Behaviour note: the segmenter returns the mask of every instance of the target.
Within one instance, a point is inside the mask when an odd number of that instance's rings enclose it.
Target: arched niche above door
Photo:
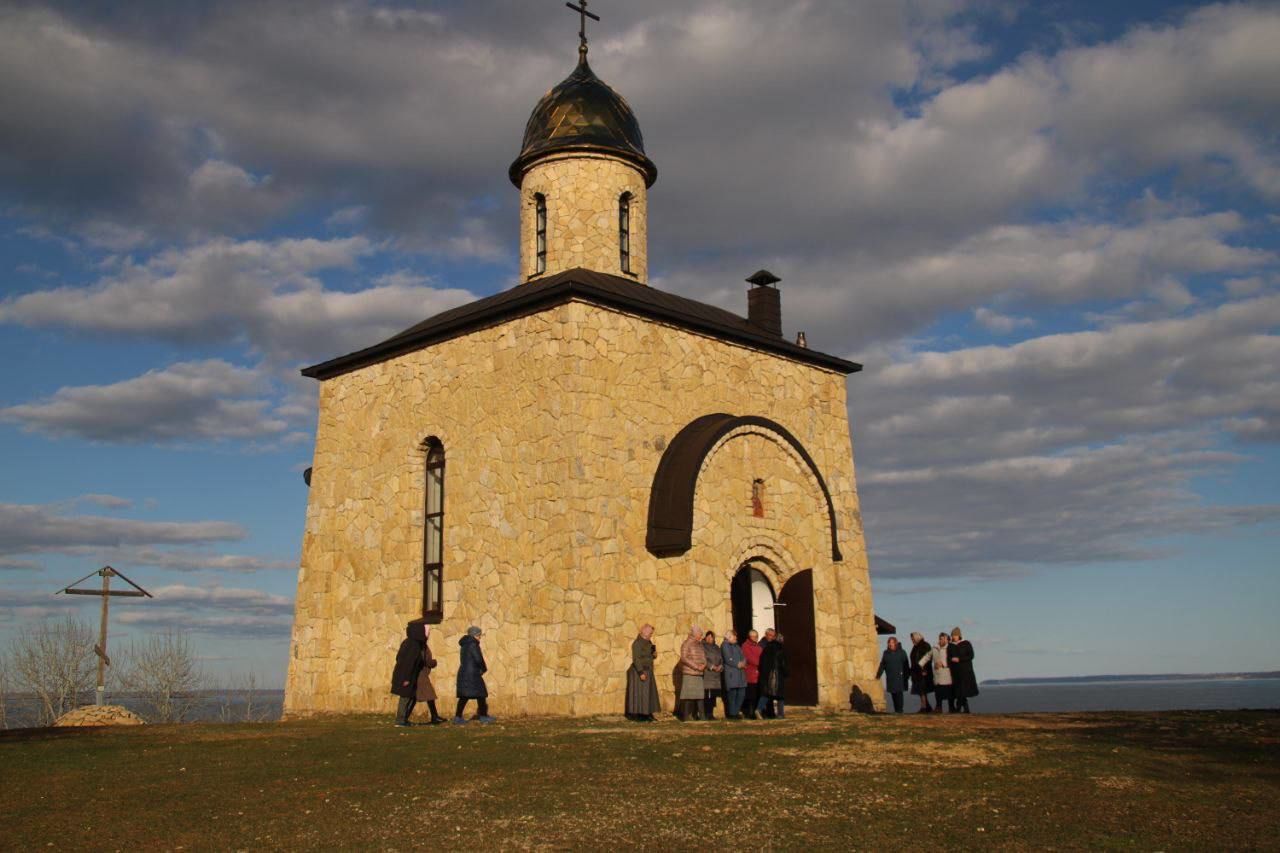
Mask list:
[[[744,427],[752,427],[771,434],[790,448],[813,476],[824,498],[828,516],[832,560],[841,561],[834,504],[824,478],[809,453],[790,431],[771,419],[755,416],[735,416],[724,412],[699,417],[681,429],[665,450],[656,471],[650,495],[646,547],[655,556],[666,557],[684,554],[691,548],[695,495],[699,473],[705,460],[723,438]]]

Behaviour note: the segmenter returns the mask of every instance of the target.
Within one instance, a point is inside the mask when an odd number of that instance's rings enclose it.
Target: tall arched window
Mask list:
[[[631,273],[630,254],[630,208],[632,196],[631,192],[624,192],[619,198],[619,232],[620,266],[623,273]]]
[[[443,618],[442,596],[444,489],[445,459],[443,446],[437,438],[429,438],[422,444],[425,455],[425,489],[423,583],[423,616],[429,623],[439,623]]]
[[[547,209],[545,195],[538,193],[534,196],[535,204],[535,228],[536,274],[540,275],[546,272],[547,238]]]

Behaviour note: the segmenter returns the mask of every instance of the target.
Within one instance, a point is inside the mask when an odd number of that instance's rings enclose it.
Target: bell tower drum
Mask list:
[[[509,177],[521,193],[520,279],[525,282],[577,267],[628,277],[647,284],[647,191],[657,178],[657,168],[645,153],[639,124],[627,101],[596,76],[588,64],[585,33],[580,33],[579,62],[572,74],[542,97],[527,122],[520,153],[509,169]]]

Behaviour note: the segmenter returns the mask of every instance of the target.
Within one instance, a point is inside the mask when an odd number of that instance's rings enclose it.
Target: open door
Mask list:
[[[782,588],[775,611],[777,627],[784,637],[784,643],[788,653],[790,673],[785,690],[787,703],[797,705],[818,705],[818,687],[816,657],[816,640],[812,570],[806,570],[793,575]]]

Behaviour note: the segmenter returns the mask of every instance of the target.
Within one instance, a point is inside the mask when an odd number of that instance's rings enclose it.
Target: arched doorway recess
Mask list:
[[[783,634],[788,656],[790,673],[785,690],[787,704],[806,706],[818,705],[815,615],[812,569],[799,572],[788,579],[775,599],[772,585],[767,575],[749,560],[741,566],[731,581],[731,602],[734,630],[738,633],[740,641],[745,640],[748,632],[754,629],[762,636],[768,628],[775,628]]]
[[[772,583],[759,567],[748,561],[738,569],[731,582],[732,622],[740,642],[746,639],[749,631],[755,630],[762,636],[767,629],[775,627],[775,609],[776,597]]]

